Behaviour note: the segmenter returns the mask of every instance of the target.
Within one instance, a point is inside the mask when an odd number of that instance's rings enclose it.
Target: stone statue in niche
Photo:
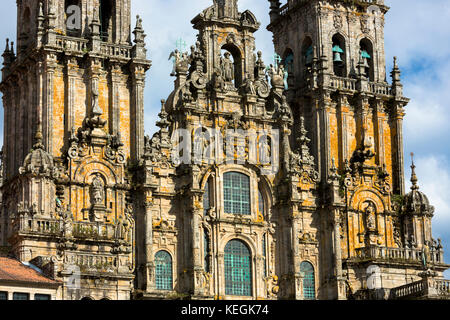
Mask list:
[[[260,164],[265,165],[270,164],[271,160],[271,142],[269,137],[265,136],[261,138],[259,142],[259,156]]]
[[[92,182],[91,189],[91,204],[94,206],[103,205],[104,203],[105,196],[104,185],[103,179],[101,178],[100,174],[96,174]]]
[[[369,203],[365,210],[366,221],[367,229],[370,231],[376,231],[377,228],[376,223],[376,209],[373,203]]]
[[[225,52],[224,57],[221,57],[221,68],[222,74],[226,82],[232,82],[234,79],[234,64],[233,62],[230,58],[231,54],[229,52]]]

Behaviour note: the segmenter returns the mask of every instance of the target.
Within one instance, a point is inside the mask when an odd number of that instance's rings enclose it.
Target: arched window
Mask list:
[[[101,34],[102,41],[106,41],[105,42],[113,40],[111,36],[112,32],[113,22],[112,16],[113,18],[113,14],[115,3],[115,1],[107,0],[100,0],[100,12]]]
[[[265,208],[264,199],[261,190],[258,190],[258,208],[259,214],[265,217]]]
[[[208,233],[207,230],[204,230],[204,265],[206,273],[211,271],[210,256],[210,238]]]
[[[303,40],[302,51],[303,65],[307,66],[308,67],[312,66],[312,64],[314,56],[314,51],[311,38],[310,37],[306,37],[304,41]]]
[[[339,34],[337,34],[333,36],[332,40],[333,44],[332,46],[333,60],[333,64],[334,74],[337,76],[342,77],[346,77],[346,50],[345,39]]]
[[[204,189],[203,202],[204,215],[206,216],[208,214],[208,210],[211,208],[210,203],[210,193],[209,180],[206,184]]]
[[[81,30],[82,26],[81,5],[80,0],[65,0],[66,27],[66,31],[67,35],[75,37],[79,37],[81,34]]]
[[[250,205],[250,178],[243,174],[236,172],[229,172],[224,174],[224,203],[225,213],[232,214],[249,215],[251,214]]]
[[[303,278],[303,295],[305,300],[314,300],[316,299],[315,290],[315,277],[314,268],[311,263],[305,261],[301,263],[300,270],[301,274]]]
[[[225,264],[225,283],[226,295],[239,296],[252,296],[252,280],[251,273],[252,275],[251,256],[250,251],[246,245],[241,240],[232,240],[226,245],[225,250],[224,262]]]
[[[373,47],[371,41],[365,38],[361,40],[360,45],[360,49],[361,59],[364,66],[364,76],[368,78],[369,78],[370,81],[374,81],[374,66]]]
[[[160,251],[155,254],[156,276],[156,290],[164,290],[169,291],[173,289],[173,284],[172,263],[172,259],[169,253],[165,251]]]

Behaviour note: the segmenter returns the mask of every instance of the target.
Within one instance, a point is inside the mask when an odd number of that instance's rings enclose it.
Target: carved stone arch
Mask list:
[[[83,161],[74,172],[73,179],[76,182],[83,183],[87,183],[87,178],[93,174],[93,173],[97,172],[103,175],[107,180],[107,185],[113,185],[120,184],[121,181],[117,174],[112,165],[105,161],[101,161],[97,159],[91,158]],[[90,165],[93,168],[89,168]]]
[[[248,20],[248,23],[252,25],[257,25],[258,23],[256,16],[249,10],[247,10],[243,12],[241,16],[241,21],[244,22],[244,19]]]
[[[235,85],[238,89],[243,82],[244,70],[244,59],[245,55],[244,48],[241,46],[234,40],[233,33],[230,33],[225,40],[223,44],[219,44],[220,46],[220,51],[224,50],[230,53],[233,58],[234,62],[234,77]]]
[[[252,238],[247,235],[241,234],[236,234],[232,233],[230,234],[226,234],[221,240],[220,238],[219,247],[219,252],[224,252],[226,247],[229,242],[233,240],[237,240],[241,241],[247,246],[250,251],[251,256],[252,258],[252,262],[258,251],[257,246],[255,242]]]
[[[376,208],[377,213],[384,213],[387,209],[387,205],[385,202],[382,194],[376,190],[372,189],[362,188],[364,189],[357,190],[351,197],[349,202],[350,208],[357,212],[363,212],[363,205],[369,201],[373,202]]]

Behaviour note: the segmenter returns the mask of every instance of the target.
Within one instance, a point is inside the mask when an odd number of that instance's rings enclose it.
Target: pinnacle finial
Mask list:
[[[418,183],[418,179],[415,170],[416,167],[414,163],[414,153],[411,153],[412,164],[411,167],[412,171],[411,178],[412,185],[411,189],[414,190],[418,190],[419,188]]]
[[[33,147],[35,149],[44,149],[43,142],[42,125],[43,124],[39,123],[38,126],[35,137],[35,143]]]

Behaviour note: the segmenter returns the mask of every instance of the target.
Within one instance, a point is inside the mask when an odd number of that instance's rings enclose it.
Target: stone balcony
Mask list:
[[[446,299],[450,299],[450,280],[437,279],[425,277],[422,280],[399,287],[390,290],[390,299],[395,300],[401,300],[424,299],[436,299],[441,300]]]
[[[402,263],[407,263],[424,264],[424,252],[421,250],[409,248],[389,248],[383,247],[373,246],[371,247],[367,247],[356,249],[356,256],[350,259],[351,260],[375,261],[379,262]],[[432,249],[428,258],[431,260],[426,262],[434,265],[444,265],[444,254],[443,250]]]
[[[309,2],[311,2],[311,0],[288,0],[288,2],[280,8],[279,13],[280,16],[284,16],[288,14],[289,11],[296,8]],[[341,0],[346,3],[357,4],[365,6],[376,5],[385,7],[384,6],[384,0]]]

